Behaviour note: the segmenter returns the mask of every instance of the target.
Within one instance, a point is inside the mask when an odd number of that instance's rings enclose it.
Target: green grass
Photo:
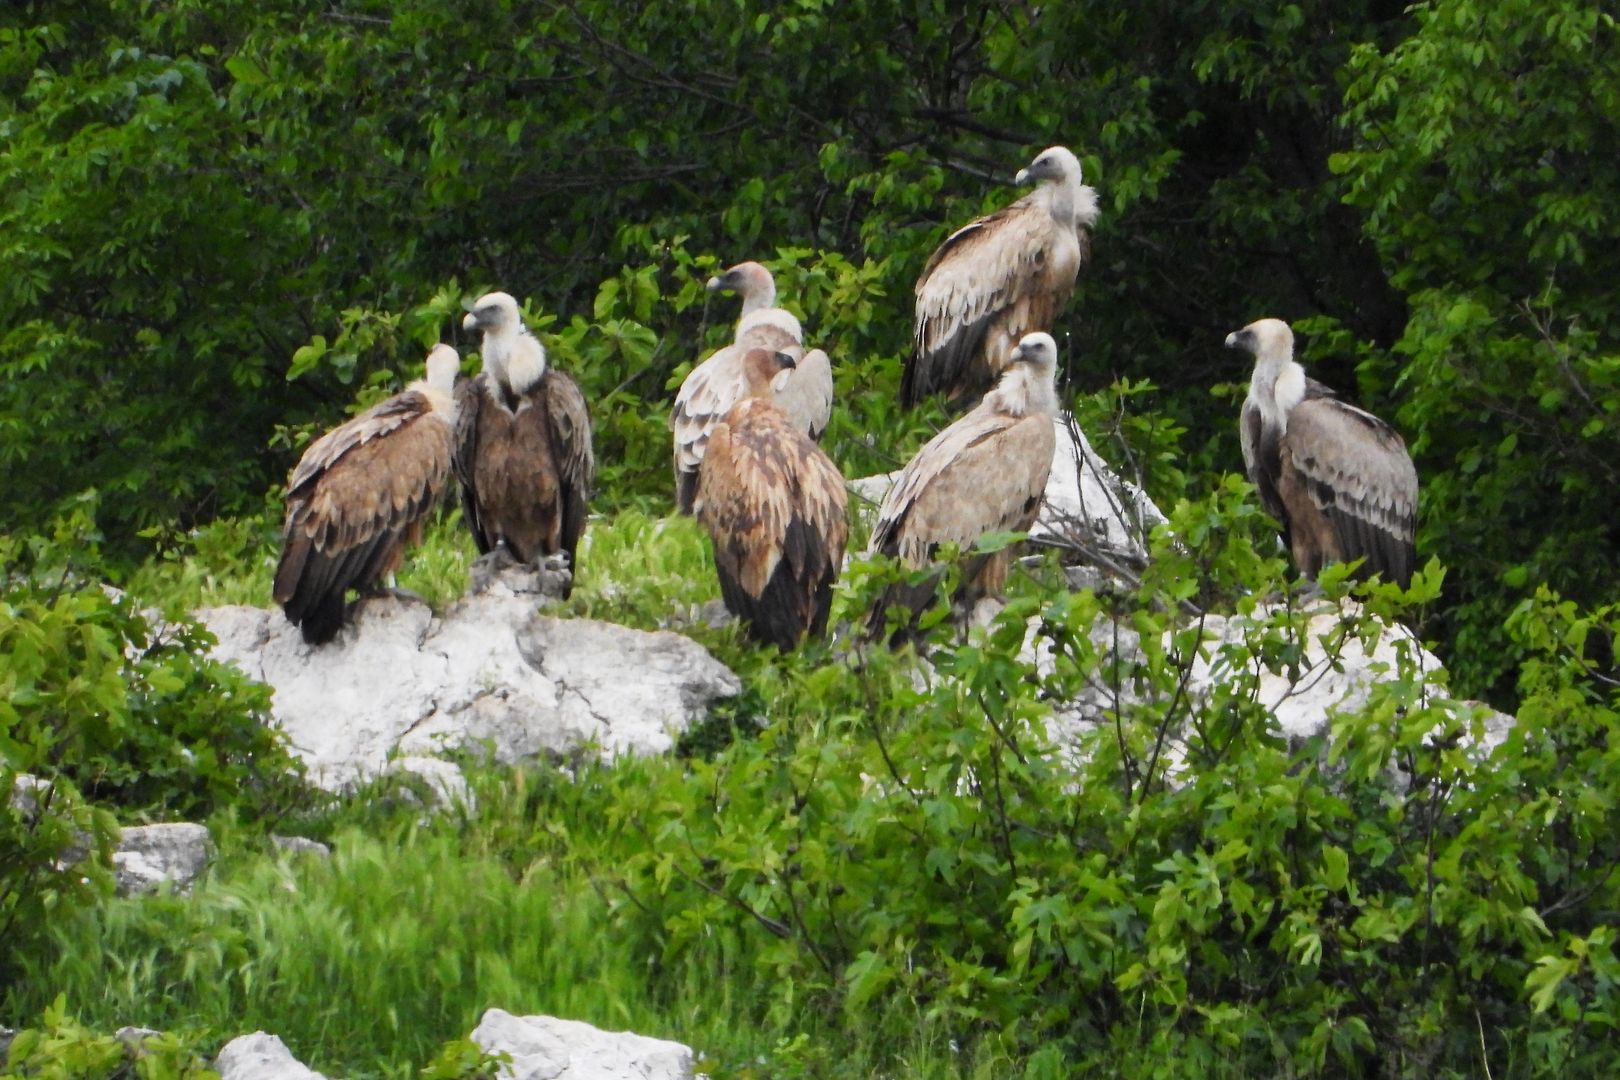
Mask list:
[[[341,812],[330,859],[285,854],[228,821],[215,823],[220,851],[213,871],[190,895],[111,900],[56,925],[51,956],[25,964],[0,1021],[26,1027],[61,993],[71,1014],[99,1032],[131,1023],[174,1032],[206,1054],[237,1035],[260,1029],[278,1034],[301,1061],[328,1075],[410,1077],[448,1041],[466,1037],[486,1008],[551,1014],[692,1044],[713,1080],[791,1076],[957,1078],[1026,1075],[990,1047],[961,1055],[907,1003],[862,1016],[829,1015],[808,1001],[786,1015],[768,1014],[762,1002],[784,998],[770,970],[752,967],[748,943],[719,933],[702,947],[665,961],[659,927],[632,934],[611,910],[627,902],[594,881],[569,852],[593,845],[590,835],[564,837],[553,816],[566,806],[585,808],[567,775],[537,770],[484,773],[476,779],[481,807],[470,817],[417,822],[412,813],[355,803]],[[1060,1075],[1032,1062],[1031,1076]]]

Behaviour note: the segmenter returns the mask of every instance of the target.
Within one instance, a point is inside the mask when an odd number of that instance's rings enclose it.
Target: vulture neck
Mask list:
[[[741,313],[744,316],[761,309],[774,308],[776,295],[774,280],[765,280],[744,295]]]
[[[406,392],[416,392],[424,397],[433,413],[443,416],[448,423],[454,424],[456,410],[453,390],[442,386],[429,379],[415,380],[406,386]]]
[[[1098,203],[1095,189],[1083,184],[1077,174],[1042,185],[1040,193],[1045,199],[1047,210],[1053,219],[1072,228],[1091,228],[1098,217]]]
[[[1052,379],[1026,364],[1017,364],[1004,374],[997,385],[984,399],[983,405],[998,413],[1020,418],[1032,414],[1055,416],[1058,410],[1054,384]]]
[[[546,371],[546,354],[539,341],[525,327],[486,335],[483,344],[483,359],[486,368],[505,392],[513,398],[522,397],[539,383]]]
[[[746,332],[761,326],[770,326],[778,328],[790,335],[794,341],[803,342],[802,328],[796,317],[784,309],[773,307],[758,308],[750,311],[746,306],[735,330],[734,339],[740,339]]]
[[[1304,369],[1289,356],[1272,354],[1259,356],[1252,376],[1248,396],[1249,400],[1258,409],[1265,424],[1274,427],[1281,433],[1286,433],[1288,415],[1305,397],[1306,381]]]

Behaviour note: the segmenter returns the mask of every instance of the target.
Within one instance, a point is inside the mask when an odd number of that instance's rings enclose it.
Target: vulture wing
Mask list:
[[[459,486],[464,520],[472,533],[478,551],[482,554],[491,550],[495,543],[480,518],[480,503],[477,497],[474,464],[477,452],[480,414],[485,404],[490,402],[489,375],[482,373],[457,382],[455,394],[457,413],[454,443],[453,467]]]
[[[789,372],[782,387],[774,391],[774,402],[793,426],[804,432],[813,440],[819,440],[830,419],[834,393],[833,380],[829,357],[823,350],[815,349],[806,352],[799,346],[781,350],[795,355],[796,367]]]
[[[933,254],[915,286],[914,348],[902,377],[902,403],[909,408],[928,395],[942,390],[958,397],[983,392],[993,384],[1002,362],[1027,332],[1050,329],[1073,291],[1088,234],[1060,226],[1045,209],[1037,191],[954,232]]]
[[[868,550],[896,556],[914,567],[926,563],[939,545],[950,541],[965,549],[989,532],[1027,529],[1033,523],[1048,479],[1055,447],[1052,419],[1036,413],[1016,419],[981,407],[937,434],[908,464],[882,503]]]
[[[281,557],[274,582],[273,596],[310,644],[329,641],[341,626],[347,589],[368,589],[397,567],[406,545],[419,541],[423,519],[440,498],[451,469],[452,431],[422,393],[406,392],[339,427],[310,446],[289,481]]]
[[[577,579],[576,547],[585,529],[589,498],[594,480],[594,457],[590,415],[587,403],[576,381],[570,376],[555,369],[549,369],[542,382],[541,390],[549,417],[561,512],[561,548],[568,553],[570,567]]]
[[[727,608],[745,620],[753,637],[789,651],[807,634],[824,635],[833,588],[847,542],[846,492],[842,476],[828,456],[771,403],[756,399],[741,402],[713,429],[702,465],[701,492],[695,513],[713,538],[717,571]]]
[[[1331,525],[1344,561],[1365,557],[1364,573],[1381,573],[1386,579],[1408,586],[1415,566],[1414,543],[1418,487],[1416,470],[1399,434],[1384,421],[1331,395],[1310,393],[1289,415],[1288,430],[1282,441],[1283,466],[1300,476],[1305,492]]]
[[[711,429],[746,392],[748,386],[741,363],[747,351],[734,343],[718,350],[691,371],[678,391],[672,414],[677,509],[691,515],[696,498],[699,467],[705,455]]]

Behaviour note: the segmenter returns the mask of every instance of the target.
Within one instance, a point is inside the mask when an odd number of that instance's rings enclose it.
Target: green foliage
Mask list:
[[[115,806],[125,819],[200,817],[230,806],[272,818],[298,796],[298,770],[278,732],[269,725],[269,691],[234,669],[206,658],[212,639],[201,624],[183,614],[164,618],[140,610],[132,598],[92,582],[99,568],[87,509],[59,524],[53,537],[24,548],[13,540],[0,545],[5,600],[0,607],[0,684],[7,691],[0,707],[0,744],[6,769],[67,781],[95,803]]]
[[[1355,144],[1333,160],[1394,285],[1408,298],[1412,315],[1390,352],[1368,352],[1363,366],[1401,387],[1400,423],[1413,443],[1425,481],[1420,548],[1440,555],[1454,569],[1441,631],[1449,640],[1452,665],[1474,686],[1504,693],[1525,653],[1506,633],[1506,615],[1539,582],[1587,604],[1613,603],[1617,594],[1612,504],[1620,406],[1620,325],[1614,300],[1620,260],[1614,241],[1620,168],[1611,149],[1620,137],[1620,75],[1613,60],[1620,43],[1612,11],[1562,0],[1510,0],[1504,3],[1440,0],[1415,6],[1416,32],[1391,48],[1358,45],[1348,66],[1345,119]]]
[[[0,1076],[7,1080],[33,1078],[44,1080],[122,1080],[127,1077],[147,1080],[217,1080],[218,1074],[207,1067],[197,1053],[172,1034],[159,1033],[127,1040],[94,1032],[68,1015],[65,997],[59,995],[43,1012],[39,1027],[19,1031],[11,1042]]]
[[[1279,581],[1281,561],[1256,554],[1268,526],[1235,479],[1212,501],[1178,505],[1137,594],[1117,604],[1122,626],[1097,633],[1106,606],[1088,593],[1018,595],[984,637],[935,645],[931,674],[878,650],[854,669],[792,666],[761,688],[768,726],[678,774],[658,766],[625,766],[611,775],[610,826],[628,834],[599,867],[631,901],[618,909],[630,932],[661,942],[665,962],[689,962],[717,940],[769,979],[760,1008],[776,1023],[814,1002],[854,1017],[908,1003],[926,1025],[1020,1060],[1058,1044],[1070,1066],[1173,1061],[1201,1073],[1356,1073],[1372,1055],[1386,1075],[1468,1075],[1481,1059],[1527,1076],[1589,1072],[1606,1052],[1612,951],[1601,914],[1619,897],[1610,879],[1614,817],[1613,708],[1560,678],[1559,723],[1525,714],[1503,744],[1488,746],[1483,711],[1442,695],[1444,673],[1426,670],[1408,641],[1362,708],[1333,717],[1329,736],[1290,743],[1258,702],[1261,674],[1296,671],[1309,635],[1335,654],[1371,643],[1387,615],[1435,601],[1443,578],[1432,566],[1407,591],[1378,585],[1323,627],[1309,605],[1260,608],[1253,595]],[[1525,643],[1578,641],[1585,630],[1566,608],[1562,630],[1528,611],[1513,632]],[[1100,723],[1050,730],[1050,703],[1082,698],[1101,693]],[[1214,639],[1202,604],[1236,596],[1239,615]],[[1193,663],[1211,664],[1215,687],[1202,697],[1186,692]],[[1030,616],[1049,666],[1018,658]],[[1325,575],[1329,596],[1343,592],[1343,576]]]

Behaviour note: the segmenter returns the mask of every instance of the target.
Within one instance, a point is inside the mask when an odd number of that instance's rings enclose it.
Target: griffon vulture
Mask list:
[[[462,322],[466,330],[482,330],[482,372],[459,386],[455,469],[461,485],[464,515],[481,555],[503,547],[518,563],[527,564],[565,552],[570,573],[577,573],[576,552],[585,525],[594,465],[589,409],[573,378],[549,366],[543,345],[522,323],[515,300],[503,291],[480,297]]]
[[[828,355],[820,349],[806,351],[802,343],[802,330],[796,316],[775,306],[776,288],[770,272],[757,262],[743,262],[708,280],[708,291],[734,291],[744,300],[733,343],[714,352],[688,374],[677,394],[672,416],[677,509],[690,514],[697,495],[699,469],[712,426],[747,394],[744,361],[750,348],[762,348],[789,355],[796,363],[773,381],[772,399],[795,427],[818,440],[830,418],[834,388]]]
[[[438,501],[450,476],[455,418],[454,386],[460,359],[452,347],[439,344],[428,355],[425,378],[322,436],[308,447],[288,480],[281,555],[272,594],[307,643],[318,645],[333,639],[344,622],[346,590],[371,591],[400,565],[405,549],[420,542],[424,519]]]
[[[847,543],[846,489],[836,465],[774,401],[773,383],[794,371],[794,359],[786,353],[753,347],[743,356],[744,397],[711,427],[700,469],[695,515],[712,537],[717,571],[726,608],[743,619],[752,638],[791,651],[806,634],[819,637],[825,633],[832,591]]]
[[[942,430],[912,458],[882,502],[867,552],[896,557],[908,568],[921,568],[932,562],[940,545],[951,541],[964,552],[988,532],[1027,530],[1035,521],[1051,468],[1056,444],[1053,421],[1058,408],[1055,389],[1056,345],[1049,333],[1029,333],[1011,350],[995,388],[971,411]],[[1012,555],[1005,549],[994,554],[972,556],[964,566],[956,603],[969,610],[983,596],[1000,594]],[[873,612],[867,628],[874,636],[884,629],[887,607],[902,604],[914,614],[910,626],[933,597],[934,581],[915,586],[892,585]],[[896,644],[913,634],[908,627],[893,635]]]
[[[1080,162],[1066,147],[1046,148],[1016,178],[1017,184],[1038,183],[1037,189],[1001,210],[974,221],[951,234],[932,255],[915,286],[914,347],[903,372],[901,402],[908,409],[928,395],[943,391],[953,399],[973,398],[991,386],[1017,344],[1028,332],[1049,331],[1073,292],[1079,268],[1089,255],[1090,233],[1099,213],[1096,191],[1082,183]]]
[[[1418,485],[1417,473],[1400,435],[1384,421],[1335,397],[1333,391],[1305,375],[1303,368],[1292,359],[1294,337],[1288,324],[1268,317],[1228,335],[1225,345],[1251,353],[1256,363],[1241,414],[1241,444],[1246,468],[1266,510],[1281,523],[1284,541],[1301,573],[1313,579],[1326,563],[1365,559],[1356,574],[1363,579],[1375,573],[1406,588],[1415,567],[1414,539]]]

